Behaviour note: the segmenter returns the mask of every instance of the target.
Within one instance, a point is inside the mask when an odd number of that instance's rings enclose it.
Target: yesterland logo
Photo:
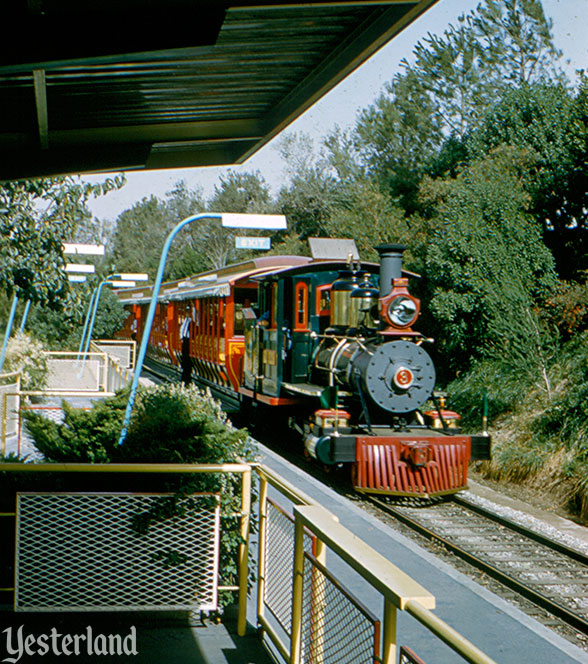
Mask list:
[[[136,642],[136,628],[132,626],[129,633],[124,636],[117,634],[94,634],[91,626],[86,627],[85,632],[76,634],[68,634],[60,633],[54,626],[48,633],[34,634],[26,634],[23,625],[16,629],[9,627],[3,630],[5,650],[7,654],[0,662],[11,664],[16,664],[24,655],[33,656],[41,656],[48,655],[69,657],[67,656],[94,655],[99,656],[134,655],[138,654]]]

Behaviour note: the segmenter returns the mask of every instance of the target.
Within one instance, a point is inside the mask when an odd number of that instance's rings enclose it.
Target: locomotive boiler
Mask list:
[[[286,256],[264,257],[164,285],[150,338],[148,358],[152,366],[179,373],[187,357],[195,380],[246,413],[256,413],[258,420],[284,423],[296,431],[305,455],[329,466],[349,465],[354,486],[359,491],[411,496],[439,496],[466,489],[469,460],[489,457],[490,438],[461,433],[458,414],[446,408],[443,399],[434,393],[436,378],[434,364],[424,345],[431,341],[414,329],[420,312],[420,301],[409,292],[409,274],[402,269],[403,245],[388,244],[379,246],[380,264]],[[136,328],[140,339],[144,311],[150,298],[149,289],[126,290],[118,295],[130,312],[121,337]],[[181,352],[180,328],[189,331],[189,354]]]

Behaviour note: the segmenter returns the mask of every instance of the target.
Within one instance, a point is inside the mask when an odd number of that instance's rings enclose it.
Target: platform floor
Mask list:
[[[0,615],[0,662],[15,662],[26,638],[32,635],[35,640],[30,642],[29,648],[35,655],[22,654],[18,664],[61,664],[65,661],[77,664],[93,664],[99,662],[113,664],[131,662],[135,664],[275,664],[265,650],[251,623],[244,638],[236,635],[236,615],[232,615],[219,625],[209,621],[200,622],[198,618],[187,615],[154,613],[142,614],[111,613],[15,614],[4,610]],[[62,640],[65,635],[86,637],[78,639],[80,655],[74,653],[75,643]],[[112,647],[108,639],[113,635],[120,635],[122,648],[119,655],[117,640],[112,640]],[[96,652],[90,655],[86,646],[89,634]],[[52,635],[53,628],[56,632],[57,653],[53,650]],[[44,653],[42,635],[48,635],[45,640],[48,652]],[[63,645],[71,654],[63,653]],[[19,628],[22,638],[19,644]],[[98,654],[103,647],[105,652]]]

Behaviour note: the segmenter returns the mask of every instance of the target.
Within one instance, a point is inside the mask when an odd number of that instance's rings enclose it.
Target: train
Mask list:
[[[461,432],[458,413],[447,408],[444,398],[435,392],[436,374],[434,363],[425,346],[432,341],[414,328],[421,311],[420,301],[410,293],[409,282],[413,275],[403,269],[403,244],[384,244],[376,247],[380,262],[361,262],[350,255],[346,258],[314,258],[299,256],[263,256],[161,285],[146,357],[148,366],[167,375],[210,388],[214,395],[244,413],[246,419],[277,422],[289,427],[304,454],[329,468],[350,466],[352,484],[359,492],[426,498],[450,495],[467,488],[469,461],[490,458],[490,438],[485,431],[476,436]],[[119,290],[116,294],[129,314],[117,337],[141,340],[152,293],[151,286]]]

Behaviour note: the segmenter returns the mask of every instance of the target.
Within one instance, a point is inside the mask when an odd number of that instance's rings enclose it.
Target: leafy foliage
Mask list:
[[[141,270],[151,275],[156,275],[161,251],[167,234],[171,229],[171,224],[163,205],[155,196],[143,199],[118,217],[116,229],[113,239],[113,262],[121,272],[133,272],[138,271],[140,266]],[[169,270],[164,276],[169,279]]]
[[[39,391],[45,388],[48,375],[48,366],[46,357],[43,353],[44,349],[43,344],[24,333],[18,332],[8,340],[3,373],[19,372],[21,391]]]
[[[588,171],[586,167],[586,154],[588,143],[588,107],[586,103],[587,85],[584,79],[576,97],[562,85],[555,83],[537,83],[506,91],[503,99],[489,111],[482,125],[468,140],[467,147],[471,155],[480,156],[502,145],[512,146],[525,151],[530,162],[523,179],[525,189],[530,195],[530,211],[542,224],[546,240],[554,251],[561,271],[566,275],[577,278],[577,270],[584,268],[582,250],[574,253],[570,245],[581,242],[585,253],[586,244],[583,231],[586,225],[588,200]]]
[[[281,189],[278,198],[278,205],[281,211],[288,218],[290,231],[295,233],[303,242],[310,237],[324,237],[328,234],[327,223],[331,216],[332,208],[340,199],[340,189],[331,167],[324,154],[314,156],[312,139],[307,134],[293,133],[284,136],[280,145],[280,153],[289,166],[290,183]]]
[[[551,257],[541,240],[540,231],[526,211],[526,197],[520,182],[521,156],[509,150],[494,153],[479,161],[470,163],[456,179],[429,181],[424,193],[435,200],[436,213],[435,226],[426,249],[427,284],[430,292],[430,311],[442,341],[442,356],[448,358],[454,369],[467,367],[471,358],[489,357],[518,359],[526,357],[536,358],[538,349],[547,343],[542,337],[547,334],[538,319],[536,306],[555,288],[556,278]]]
[[[20,299],[59,308],[69,290],[67,277],[63,269],[65,264],[62,252],[62,243],[73,239],[78,227],[89,219],[90,214],[86,205],[90,197],[101,195],[122,185],[124,181],[120,178],[108,179],[100,184],[82,183],[78,178],[70,177],[42,178],[32,181],[14,181],[4,183],[0,188],[0,255],[0,286],[9,293],[15,291]]]

